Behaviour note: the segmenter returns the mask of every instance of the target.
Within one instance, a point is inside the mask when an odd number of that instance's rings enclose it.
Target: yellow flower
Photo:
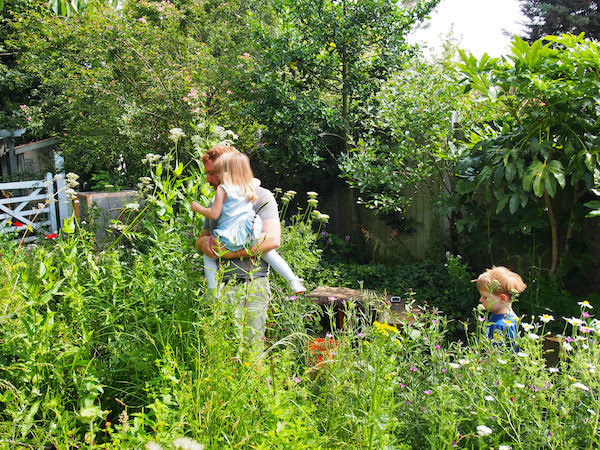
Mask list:
[[[388,324],[383,324],[376,321],[375,321],[373,325],[376,331],[383,333],[381,334],[386,334],[390,333],[394,334],[398,333],[398,331],[396,327]]]

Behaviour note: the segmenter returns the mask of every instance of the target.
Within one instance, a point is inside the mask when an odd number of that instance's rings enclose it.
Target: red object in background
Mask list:
[[[326,361],[334,359],[338,343],[337,340],[326,338],[315,338],[310,342],[308,347],[309,351],[309,364],[314,365],[319,365]]]
[[[16,221],[12,223],[14,224],[13,225],[16,227],[21,227],[24,225],[20,222]]]
[[[51,233],[53,234],[45,234],[46,239],[52,239],[57,238],[57,234],[55,233]]]

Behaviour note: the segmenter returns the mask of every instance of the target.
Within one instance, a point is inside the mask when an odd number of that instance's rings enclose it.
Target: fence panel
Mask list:
[[[18,232],[26,230],[43,234],[57,233],[58,227],[58,220],[54,190],[53,173],[47,173],[44,180],[40,180],[5,183],[0,183],[0,192],[4,198],[0,198],[0,234],[11,232]],[[62,204],[59,211],[68,213],[68,209]],[[34,240],[36,236],[32,235],[25,238],[26,242]],[[65,190],[59,187],[58,195]]]

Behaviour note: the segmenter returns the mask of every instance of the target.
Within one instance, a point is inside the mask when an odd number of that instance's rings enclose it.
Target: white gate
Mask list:
[[[4,183],[0,183],[0,234],[11,232],[26,232],[25,243],[36,239],[36,232],[46,236],[58,233],[58,223],[68,218],[69,210],[66,197],[64,177],[60,175],[53,177],[52,173],[47,173],[44,180]],[[55,177],[57,186],[55,192],[54,183]]]

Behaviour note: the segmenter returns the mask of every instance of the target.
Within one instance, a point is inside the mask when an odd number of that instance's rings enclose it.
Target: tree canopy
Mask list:
[[[526,24],[527,30],[526,38],[530,43],[548,35],[558,35],[566,33],[576,34],[584,32],[587,38],[600,39],[600,2],[596,0],[520,0],[522,13],[528,18]]]

